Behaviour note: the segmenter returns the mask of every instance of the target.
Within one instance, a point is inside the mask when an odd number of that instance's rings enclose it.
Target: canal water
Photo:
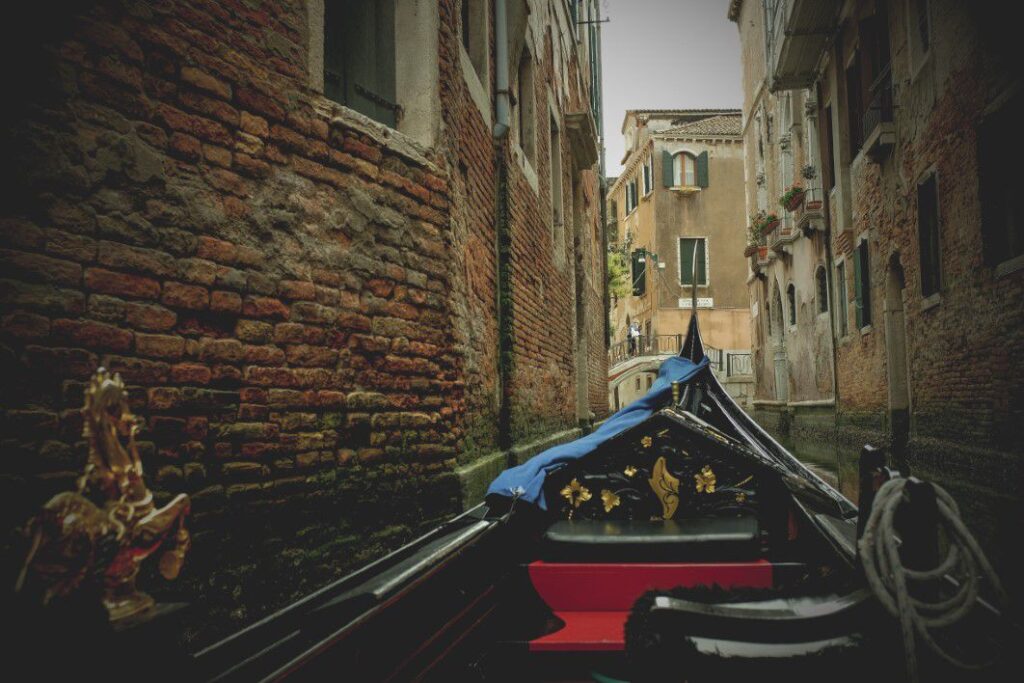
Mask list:
[[[858,468],[859,448],[832,444],[820,440],[776,437],[779,442],[825,481],[836,488],[855,504],[858,500]]]

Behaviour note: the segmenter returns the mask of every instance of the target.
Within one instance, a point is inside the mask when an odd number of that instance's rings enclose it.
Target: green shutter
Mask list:
[[[645,270],[646,264],[639,261],[640,257],[645,254],[643,250],[634,250],[632,254],[632,267],[631,271],[633,283],[633,296],[641,296],[645,294],[646,284],[645,279]]]
[[[692,258],[693,240],[688,238],[680,238],[680,261],[681,265],[680,280],[682,284],[687,285],[692,284],[693,261]]]
[[[862,286],[862,280],[861,271],[862,267],[859,244],[853,253],[854,259],[854,277],[856,326],[859,329],[864,326],[863,313]]]
[[[698,186],[702,188],[707,188],[709,184],[708,153],[705,151],[696,157],[696,181]]]
[[[662,162],[663,169],[662,173],[663,177],[663,187],[672,187],[674,184],[674,160],[673,155],[663,149]]]
[[[697,267],[698,285],[707,285],[707,274],[706,243],[705,239],[697,239]]]

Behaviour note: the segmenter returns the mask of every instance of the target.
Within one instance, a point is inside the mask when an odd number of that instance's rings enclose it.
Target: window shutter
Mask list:
[[[859,246],[853,251],[854,261],[854,278],[855,300],[855,311],[856,325],[858,329],[864,326],[863,312],[862,283],[861,268],[862,270],[861,255]]]
[[[693,247],[692,240],[687,238],[682,238],[680,241],[680,280],[682,284],[687,285],[692,284],[693,263]]]
[[[696,256],[697,260],[697,267],[698,285],[707,285],[707,269],[706,246],[706,239],[699,239],[696,241],[697,245],[697,252]]]
[[[662,164],[663,168],[662,172],[663,178],[663,187],[672,187],[674,184],[674,160],[672,154],[665,150],[663,150],[662,159]]]
[[[635,250],[632,254],[632,269],[633,291],[633,296],[641,296],[645,294],[645,263],[640,263],[639,258],[644,253],[640,250]]]
[[[709,184],[708,153],[705,151],[696,157],[696,178],[697,186],[703,188],[707,188]]]

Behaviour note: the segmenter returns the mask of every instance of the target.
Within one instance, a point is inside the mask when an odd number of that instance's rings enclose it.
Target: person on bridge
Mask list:
[[[629,355],[632,356],[636,354],[637,350],[637,342],[640,336],[640,332],[638,324],[632,321],[627,332]]]

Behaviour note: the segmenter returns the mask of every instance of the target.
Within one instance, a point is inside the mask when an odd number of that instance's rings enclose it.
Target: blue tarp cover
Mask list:
[[[592,452],[609,439],[642,422],[666,404],[671,399],[671,385],[673,381],[686,382],[709,364],[706,356],[696,364],[680,356],[668,358],[659,368],[658,377],[650,389],[643,397],[623,408],[607,419],[597,430],[577,440],[555,446],[537,455],[521,465],[506,470],[491,483],[487,493],[511,497],[518,493],[521,499],[538,506],[544,510],[548,509],[542,492],[546,475],[558,470],[566,463],[582,457]]]

